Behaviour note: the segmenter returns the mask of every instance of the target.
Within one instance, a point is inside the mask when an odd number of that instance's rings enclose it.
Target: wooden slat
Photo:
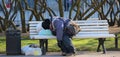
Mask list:
[[[29,24],[34,23],[39,23],[43,21],[29,21]]]
[[[31,27],[28,29],[32,30],[36,30],[36,27]]]
[[[37,32],[37,30],[36,30],[29,30],[29,32],[34,32],[32,31]]]
[[[28,33],[31,35],[38,35],[38,33]]]
[[[85,34],[83,35],[78,35],[72,37],[74,38],[104,38],[115,37],[114,34]],[[30,37],[32,38],[30,39],[51,39],[56,38],[56,36],[50,35],[46,36],[42,35],[35,35]],[[96,35],[97,35],[97,36],[96,37]]]
[[[33,26],[37,26],[37,24],[31,24],[28,26],[32,27]]]
[[[77,35],[72,38],[106,38],[115,37],[115,35],[113,34],[83,34],[85,35],[81,34],[79,35]]]
[[[96,32],[98,31],[94,32],[80,32],[77,34],[91,34],[89,33],[95,34],[100,33],[101,34],[106,33],[104,34],[108,33],[106,34],[110,33],[106,31],[100,32]]]
[[[81,20],[79,21],[73,21],[76,22],[105,22],[106,24],[107,20]]]
[[[108,26],[80,26],[81,29],[90,28],[107,28],[108,30]]]
[[[82,24],[76,23],[81,26],[86,25],[84,26],[88,25],[92,25],[97,26],[99,25],[106,26],[109,24],[105,23],[80,23]]]
[[[104,31],[109,29],[80,29],[83,31],[87,31],[85,30],[92,31]]]

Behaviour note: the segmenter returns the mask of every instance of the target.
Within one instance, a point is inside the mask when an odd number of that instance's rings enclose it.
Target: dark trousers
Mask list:
[[[62,52],[71,53],[75,53],[75,49],[72,43],[72,39],[70,38],[69,37],[65,32],[62,39],[62,43],[61,47],[60,47]]]

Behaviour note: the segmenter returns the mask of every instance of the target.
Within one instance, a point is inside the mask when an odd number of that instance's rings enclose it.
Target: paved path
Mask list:
[[[102,52],[95,52],[83,51],[79,51],[81,52],[77,52],[76,56],[63,56],[59,55],[62,53],[58,52],[50,52],[46,54],[48,55],[36,56],[31,56],[17,55],[13,55],[15,56],[11,55],[7,56],[8,55],[2,54],[1,53],[0,57],[120,57],[120,51],[107,51],[107,53],[105,54],[100,53]]]

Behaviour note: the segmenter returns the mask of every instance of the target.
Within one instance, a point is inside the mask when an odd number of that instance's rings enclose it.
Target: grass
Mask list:
[[[98,40],[97,39],[73,39],[73,44],[75,47],[77,51],[96,51],[97,48],[97,45],[98,45]],[[48,46],[48,50],[49,52],[56,52],[56,51],[60,51],[60,49],[58,47],[56,43],[57,43],[56,39],[50,39],[50,40],[48,40],[48,45],[50,45]],[[114,46],[114,38],[109,38],[109,39],[107,38],[105,42],[105,46],[107,48],[107,50],[120,50],[120,48],[117,49],[114,48],[115,46]],[[26,45],[29,45],[29,44],[38,44],[39,45],[39,40],[29,40],[29,38],[28,37],[24,37],[24,39],[21,40],[21,45],[22,47]],[[4,36],[0,37],[0,53],[5,53],[6,52],[6,40]],[[119,44],[118,45],[120,45],[120,37],[118,42],[119,42]],[[120,36],[120,35],[119,35]],[[120,46],[119,47],[120,47]]]

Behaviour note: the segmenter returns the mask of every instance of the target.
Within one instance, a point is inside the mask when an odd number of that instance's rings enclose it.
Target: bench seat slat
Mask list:
[[[90,33],[95,34],[104,34],[102,33],[107,34],[110,32],[80,32],[77,34],[92,34]],[[38,35],[40,35],[34,32],[30,32],[30,35],[34,34]]]
[[[74,37],[72,38],[106,38],[115,37],[114,34],[87,34],[81,35],[83,34],[79,35],[81,34],[77,35]]]
[[[114,34],[86,34],[82,35],[77,35],[72,38],[105,38],[108,37],[106,38],[114,37]],[[42,35],[35,35],[30,37],[33,39],[52,39],[56,38],[56,36],[50,35],[46,36]],[[97,35],[97,36],[96,37],[96,35]]]

